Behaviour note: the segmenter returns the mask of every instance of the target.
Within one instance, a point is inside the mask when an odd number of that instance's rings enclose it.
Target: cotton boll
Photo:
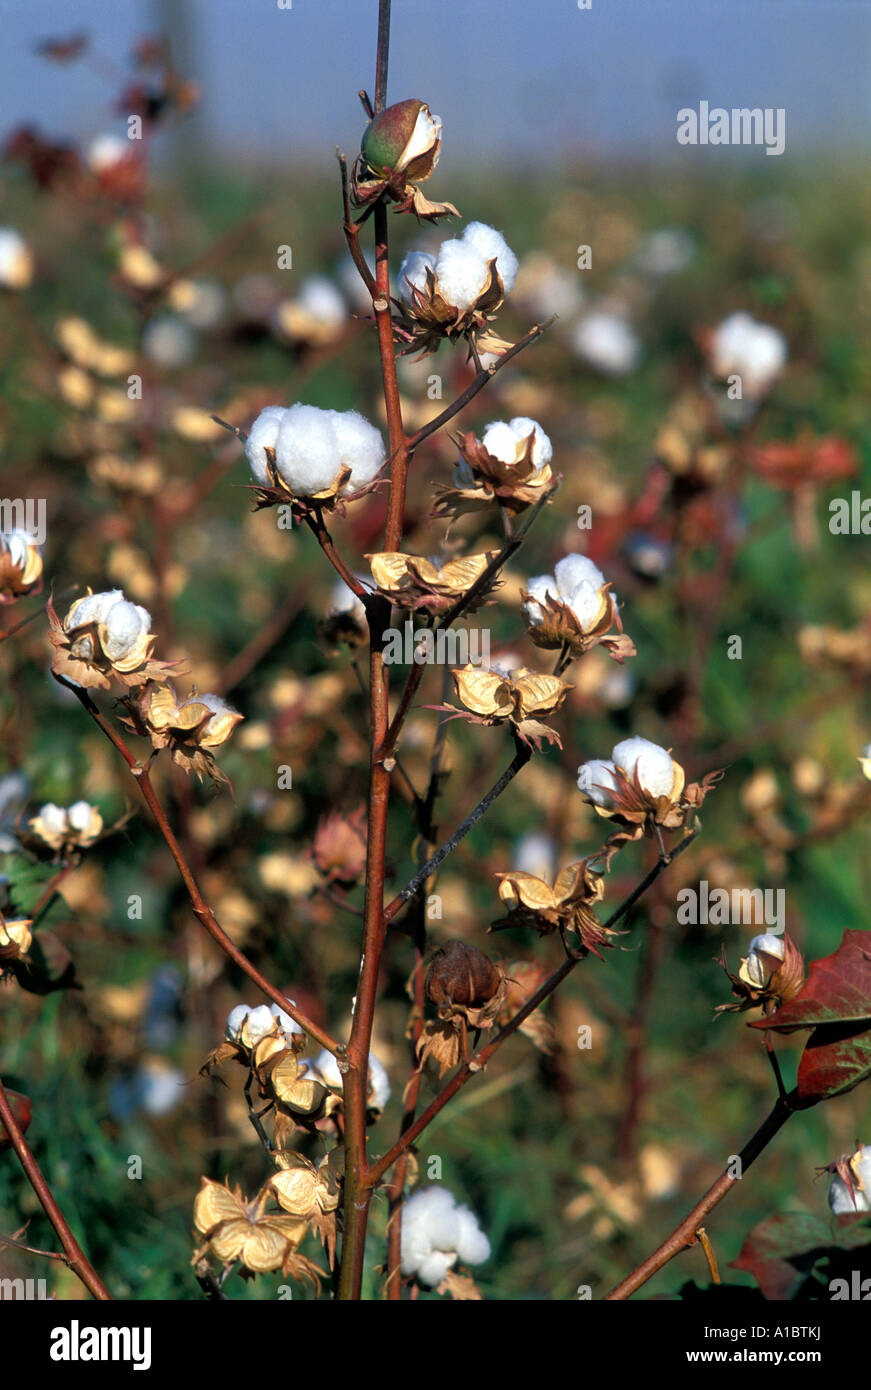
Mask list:
[[[24,570],[27,559],[28,549],[37,544],[30,533],[20,528],[15,528],[9,532],[0,534],[0,545],[7,551],[13,564]]]
[[[93,140],[87,149],[86,162],[91,171],[98,174],[103,172],[127,158],[131,153],[131,145],[129,140],[113,133],[104,133]]]
[[[103,621],[107,613],[118,601],[123,599],[123,591],[121,589],[88,595],[76,604],[65,624],[67,630],[71,631],[90,623]]]
[[[176,315],[164,314],[153,319],[145,330],[143,336],[143,349],[148,359],[160,367],[170,370],[179,369],[189,364],[196,354],[197,344],[196,336],[190,326]]]
[[[10,289],[24,289],[30,284],[33,272],[33,258],[31,250],[23,238],[13,227],[0,228],[0,286]]]
[[[269,1006],[262,1005],[249,1012],[247,1030],[248,1037],[252,1045],[258,1042],[273,1031],[275,1024],[275,1019]]]
[[[530,597],[523,602],[523,609],[528,621],[533,625],[539,623],[544,619],[545,611],[542,606],[549,595],[558,600],[559,592],[555,577],[551,575],[541,575],[533,578],[526,584],[526,590]]]
[[[401,264],[398,275],[398,298],[411,308],[413,304],[412,288],[424,293],[427,287],[426,270],[436,271],[436,257],[432,254],[415,250],[407,252]]]
[[[518,871],[528,873],[551,882],[557,870],[557,847],[551,836],[540,832],[531,832],[520,839],[514,847],[511,862]]]
[[[322,275],[316,275],[306,279],[301,286],[296,302],[298,307],[320,324],[337,330],[347,321],[347,311],[345,302],[340,292],[330,279]]]
[[[342,491],[346,493],[354,492],[374,479],[387,457],[381,432],[358,412],[352,410],[345,412],[332,412],[332,422],[337,445],[339,466],[351,468],[351,476]]]
[[[564,600],[583,585],[593,589],[600,589],[605,583],[604,575],[590,558],[583,554],[571,553],[555,564],[554,572],[558,593]]]
[[[468,225],[463,234],[462,241],[471,247],[488,263],[495,258],[497,271],[506,292],[513,288],[518,270],[518,260],[501,234],[493,228],[480,222],[473,222]]]
[[[674,767],[670,754],[660,746],[640,737],[633,737],[622,741],[612,750],[612,759],[631,779],[634,775],[645,790],[654,797],[671,795],[674,785]]]
[[[67,811],[69,826],[75,831],[85,831],[89,829],[91,820],[92,808],[87,801],[81,800],[70,806]]]
[[[299,1024],[287,1013],[275,1004],[270,1005],[270,1011],[273,1017],[278,1023],[280,1028],[285,1035],[297,1034],[301,1034],[303,1031]]]
[[[389,1100],[391,1093],[391,1087],[389,1077],[385,1067],[374,1055],[370,1055],[368,1079],[369,1083],[369,1104],[373,1109],[382,1110]]]
[[[276,446],[276,463],[278,471],[293,494],[297,496],[308,497],[327,489],[335,482],[339,470],[337,442],[331,412],[297,403],[288,410],[280,424]]]
[[[580,766],[578,774],[578,787],[594,804],[607,809],[612,805],[611,793],[617,790],[617,782],[614,763],[610,760],[593,759]]]
[[[829,1205],[833,1214],[837,1215],[871,1211],[871,1204],[865,1191],[859,1189],[854,1182],[852,1195],[844,1180],[836,1173],[830,1185],[828,1197]]]
[[[180,1069],[168,1065],[160,1059],[146,1060],[137,1072],[134,1083],[139,1107],[151,1116],[158,1117],[168,1114],[178,1105],[184,1096],[185,1076]]]
[[[343,1088],[343,1078],[334,1055],[326,1049],[323,1049],[314,1061],[314,1067],[320,1074],[325,1084],[337,1088]]]
[[[438,291],[447,302],[461,311],[468,310],[477,300],[488,283],[488,267],[482,256],[473,246],[457,240],[449,240],[442,244],[436,262],[435,273]]]
[[[538,422],[528,417],[515,417],[510,422],[510,427],[520,444],[525,444],[530,434],[534,434],[534,438],[532,450],[532,461],[539,467],[551,461],[553,454],[553,448],[549,437],[544,431]]]
[[[491,1249],[489,1240],[482,1230],[474,1213],[467,1206],[459,1206],[456,1211],[456,1248],[458,1256],[463,1263],[473,1265],[485,1262],[490,1257]]]
[[[434,1251],[422,1259],[417,1263],[416,1274],[421,1283],[431,1287],[436,1287],[441,1283],[450,1268],[456,1263],[457,1253],[447,1253],[440,1251]]]
[[[54,803],[45,803],[38,812],[38,818],[41,822],[46,832],[52,835],[66,835],[68,830],[68,812]]]
[[[516,460],[518,439],[510,424],[506,422],[493,422],[487,426],[482,437],[481,442],[490,454],[503,462],[512,463]]]
[[[232,1041],[238,1041],[245,1021],[250,1012],[250,1008],[245,1004],[240,1004],[232,1009],[227,1018],[225,1030],[227,1038]]]
[[[575,615],[582,630],[587,633],[601,620],[603,606],[600,590],[588,584],[581,584],[567,596],[563,600]]]
[[[149,632],[151,620],[150,614],[142,607],[122,598],[109,609],[103,621],[105,636],[102,643],[105,654],[111,661],[119,660],[128,655],[144,633]]]
[[[782,961],[785,954],[785,947],[783,937],[768,933],[770,934],[759,935],[753,938],[750,944],[749,951],[756,954],[763,954],[774,957]]]
[[[622,375],[632,370],[638,363],[641,353],[641,345],[634,331],[623,319],[604,311],[595,311],[584,316],[575,328],[572,339],[575,352],[600,371],[609,375]]]
[[[764,393],[786,364],[788,354],[786,340],[773,326],[759,323],[747,312],[736,312],[721,322],[712,336],[710,351],[712,369],[715,375],[722,378],[735,374],[740,375],[746,394],[753,397]]]
[[[254,476],[258,482],[265,486],[270,486],[265,449],[269,448],[275,450],[281,423],[287,413],[286,408],[279,406],[268,406],[261,411],[251,426],[245,446],[245,453]]]

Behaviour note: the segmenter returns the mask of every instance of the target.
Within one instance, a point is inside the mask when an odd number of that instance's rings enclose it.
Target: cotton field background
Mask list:
[[[525,749],[517,774],[388,926],[380,967],[365,1104],[370,1161],[391,1150],[415,1079],[418,1113],[574,951],[579,965],[419,1134],[407,1165],[401,1249],[388,1263],[388,1221],[403,1193],[373,1192],[361,1295],[381,1299],[390,1268],[405,1299],[600,1300],[659,1246],[794,1086],[809,1026],[847,1028],[852,1072],[803,1102],[705,1222],[710,1253],[697,1241],[664,1265],[635,1297],[700,1298],[830,1299],[832,1278],[871,1260],[869,1110],[871,979],[867,968],[871,751],[869,579],[871,192],[848,138],[795,113],[802,140],[779,159],[759,148],[686,150],[673,138],[677,108],[699,105],[692,81],[676,95],[662,149],[609,148],[569,122],[550,151],[530,140],[478,158],[466,95],[413,60],[418,9],[396,1],[388,103],[410,102],[398,152],[392,127],[355,167],[368,117],[355,93],[373,84],[378,4],[355,7],[360,53],[337,32],[302,47],[312,85],[337,84],[334,124],[318,109],[297,147],[277,95],[272,134],[249,160],[214,130],[217,91],[178,19],[126,6],[130,33],[74,32],[60,7],[20,49],[41,65],[41,118],[3,106],[0,218],[0,1076],[34,1157],[91,1267],[116,1299],[327,1299],[337,1288],[345,1175],[344,1054],[359,986],[370,793],[368,610],[329,561],[333,546],[353,583],[392,606],[391,720],[413,666],[414,634],[450,612],[484,570],[449,567],[507,550],[492,590],[455,628],[478,647],[424,665],[390,759],[383,893],[392,901]],[[388,206],[391,313],[402,427],[414,437],[400,546],[384,546],[391,450],[373,297],[347,249],[337,144],[346,157],[353,214]],[[45,1277],[58,1300],[83,1296],[75,1270],[32,1253],[59,1243],[0,1121],[0,1277]],[[278,1258],[251,1262],[196,1196],[226,1183],[253,1199],[272,1171],[311,1177],[310,1208],[274,1185]],[[838,953],[852,1001],[786,1017],[784,1033],[747,1027],[807,996],[809,965]],[[137,782],[142,767],[200,898],[196,900]],[[525,34],[513,9],[500,41],[516,83]],[[270,998],[202,925],[207,914],[275,993]],[[556,59],[560,21],[545,6],[535,52]],[[293,1073],[278,1095],[263,1057],[267,1038]],[[256,31],[288,44],[301,4]],[[609,934],[602,925],[653,869],[650,885]],[[481,53],[481,104],[498,100],[498,76]],[[711,91],[711,106],[745,105],[748,86]],[[359,258],[374,271],[372,221],[362,219]],[[457,1006],[456,943],[474,989]],[[440,429],[426,430],[463,391],[469,403]],[[548,674],[547,698],[522,683],[528,670]],[[570,893],[556,893],[558,871],[581,864]],[[258,75],[239,71],[239,104]]]

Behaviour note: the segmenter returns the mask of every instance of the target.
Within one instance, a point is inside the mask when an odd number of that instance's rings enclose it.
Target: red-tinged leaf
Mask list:
[[[824,1218],[808,1213],[784,1213],[767,1217],[754,1227],[744,1241],[740,1254],[729,1267],[751,1273],[766,1300],[785,1301],[794,1297],[813,1269],[822,1252],[832,1244],[832,1230]]]
[[[802,1106],[806,1107],[828,1098],[847,1092],[871,1076],[871,1018],[858,1023],[830,1024],[815,1029],[806,1044],[800,1060],[797,1076],[797,1090]]]
[[[811,964],[809,977],[801,991],[772,1014],[754,1022],[749,1026],[790,1031],[800,1028],[867,1020],[871,1028],[871,931],[846,930],[840,945],[834,953]]]

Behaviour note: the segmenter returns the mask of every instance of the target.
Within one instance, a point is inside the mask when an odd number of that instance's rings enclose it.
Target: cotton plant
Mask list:
[[[251,1152],[228,1155],[221,1182],[206,1176],[192,1198],[195,1277],[210,1295],[233,1296],[233,1277],[302,1280],[342,1301],[359,1300],[370,1285],[392,1302],[428,1291],[468,1300],[480,1296],[469,1273],[492,1256],[484,1224],[493,1203],[483,1194],[480,1218],[444,1187],[426,1185],[416,1161],[433,1120],[508,1047],[524,1077],[522,1048],[552,1051],[559,1035],[541,1011],[574,968],[620,962],[621,927],[646,890],[701,833],[698,813],[720,774],[688,780],[681,751],[640,735],[630,705],[626,733],[610,750],[588,745],[584,664],[595,646],[622,662],[636,650],[622,628],[623,607],[640,629],[630,577],[594,531],[589,554],[563,551],[575,519],[567,516],[551,571],[534,574],[521,551],[578,453],[576,429],[529,380],[516,382],[460,436],[447,427],[545,331],[538,321],[512,344],[495,331],[504,303],[565,306],[574,354],[619,385],[643,358],[639,334],[618,300],[588,303],[551,264],[531,292],[519,276],[520,220],[506,212],[505,231],[473,218],[448,235],[395,255],[393,212],[433,224],[460,213],[423,193],[452,134],[422,97],[386,102],[389,5],[380,4],[377,84],[353,167],[340,155],[343,229],[359,298],[321,276],[308,278],[285,303],[267,273],[238,282],[233,298],[244,325],[339,352],[351,302],[363,344],[377,352],[381,389],[365,401],[366,371],[347,376],[357,410],[268,403],[261,389],[242,390],[199,442],[214,445],[222,427],[243,443],[255,510],[290,507],[295,533],[267,546],[270,564],[289,550],[313,586],[318,658],[328,668],[310,681],[284,670],[268,692],[277,716],[292,710],[292,734],[263,718],[246,725],[226,754],[267,750],[285,734],[306,746],[314,706],[330,729],[328,755],[344,773],[348,746],[365,747],[366,802],[348,766],[348,803],[329,808],[305,852],[278,850],[258,862],[261,887],[282,899],[240,928],[224,885],[240,856],[219,860],[183,793],[166,803],[167,770],[220,775],[214,756],[228,745],[246,706],[260,633],[230,659],[234,679],[181,689],[188,667],[166,626],[172,589],[164,572],[153,595],[111,573],[48,606],[53,675],[112,744],[177,868],[196,921],[247,982],[214,1032],[202,1082],[223,1066],[238,1084]],[[551,827],[497,848],[484,888],[507,915],[488,924],[521,935],[525,957],[506,961],[491,945],[483,915],[464,927],[428,914],[435,874],[548,742],[563,746],[542,719],[553,719],[585,756],[567,806],[543,775],[531,800]],[[137,350],[175,394],[179,370],[206,350],[185,284],[127,229],[118,272],[143,321]],[[397,670],[385,644],[397,621],[419,622],[427,639],[454,637],[483,605],[493,605],[511,628],[500,659],[480,664],[452,660],[448,679],[463,707],[429,703],[426,659]],[[765,933],[750,940],[725,1010],[756,1010],[754,1025],[785,1031],[803,1026],[788,1014],[812,983],[791,940]],[[451,352],[464,356],[459,394],[415,428],[400,395],[397,356]],[[482,765],[496,764],[489,788],[452,828],[442,799],[459,719],[479,727]],[[272,946],[281,938],[281,961],[303,931],[311,936],[298,958],[318,962],[343,999],[344,1028],[326,1027],[324,1003],[276,980]],[[779,371],[771,339],[732,327],[717,362],[743,361],[757,392]],[[37,815],[47,847],[59,853],[93,831],[93,807],[45,804]],[[61,347],[87,400],[107,345],[67,323]],[[158,1121],[174,1107],[177,1076],[162,1065],[135,1083]],[[39,927],[18,919],[0,924],[0,955],[20,971]],[[634,888],[614,905],[614,858],[641,839]],[[650,244],[634,268],[653,278],[670,272],[681,247]],[[321,926],[336,908],[332,943],[354,941],[353,969],[333,971]],[[478,510],[478,549],[461,526],[433,538],[425,527],[465,510]],[[159,522],[195,503],[159,473]],[[406,1018],[382,1020],[383,993],[402,979],[411,998]],[[245,814],[262,817],[280,800],[270,787],[244,790]],[[292,591],[265,629],[272,642],[298,595]],[[414,871],[403,883],[398,831],[404,831]],[[453,468],[454,497],[445,499],[434,474]],[[353,701],[331,661],[354,668]],[[864,1158],[856,1165],[853,1191],[865,1196]],[[17,563],[25,556],[17,539],[2,549]],[[255,1183],[244,1191],[233,1178],[243,1166]],[[119,161],[106,160],[98,176],[114,177]],[[406,497],[411,466],[416,468],[413,506]],[[643,1265],[629,1277],[630,1292],[643,1281]],[[694,1243],[697,1220],[675,1247]],[[423,446],[439,436],[432,466]],[[431,718],[435,748],[422,735]]]

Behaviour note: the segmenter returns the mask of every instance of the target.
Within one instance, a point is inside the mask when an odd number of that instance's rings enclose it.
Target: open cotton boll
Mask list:
[[[85,831],[90,828],[92,809],[87,801],[81,800],[71,805],[67,810],[67,817],[69,825],[74,831]]]
[[[635,775],[643,788],[654,797],[671,795],[674,785],[674,766],[670,755],[664,748],[638,736],[621,741],[612,751],[613,762],[631,778]]]
[[[30,533],[20,528],[16,528],[7,533],[0,534],[0,545],[7,551],[13,564],[23,569],[26,565],[28,549],[37,544]]]
[[[279,1026],[285,1035],[294,1034],[301,1034],[303,1030],[289,1015],[276,1004],[270,1005],[270,1011],[274,1019],[278,1022]]]
[[[143,334],[143,348],[146,356],[160,367],[167,369],[179,369],[189,364],[195,356],[197,348],[197,338],[189,324],[175,314],[162,314],[153,319],[146,328]]]
[[[722,378],[735,373],[742,376],[742,383],[749,395],[756,395],[765,391],[785,366],[788,355],[786,340],[780,332],[771,326],[757,322],[747,312],[737,312],[724,319],[714,332],[711,342],[711,364],[715,375]]]
[[[342,490],[345,494],[354,492],[374,479],[387,457],[381,432],[358,412],[351,410],[346,412],[332,412],[332,423],[336,441],[338,466],[351,469],[351,476]]]
[[[612,799],[610,793],[617,790],[617,783],[614,763],[610,760],[592,759],[579,768],[577,783],[580,790],[596,805],[606,808],[611,807]]]
[[[110,608],[123,598],[123,591],[119,589],[90,595],[84,598],[76,605],[71,617],[66,624],[69,631],[90,623],[104,621],[106,615]]]
[[[25,240],[15,228],[3,227],[0,231],[0,285],[13,289],[27,288],[32,276],[33,260],[31,251]]]
[[[527,417],[517,417],[508,422],[494,422],[488,425],[482,437],[482,443],[489,453],[503,462],[512,463],[519,455],[530,435],[535,434],[532,449],[532,460],[538,467],[551,461],[553,452],[550,440],[537,422]]]
[[[554,575],[559,595],[564,599],[569,597],[584,584],[593,589],[600,589],[605,583],[604,575],[590,558],[582,554],[570,553],[555,564]]]
[[[112,661],[121,659],[128,654],[144,634],[150,631],[151,617],[147,610],[125,599],[121,599],[110,607],[103,621],[105,636],[102,642],[104,653]]]
[[[515,845],[511,860],[516,870],[527,873],[550,882],[554,879],[557,868],[557,847],[552,837],[542,832],[530,832],[522,837]]]
[[[830,1185],[828,1197],[830,1210],[836,1215],[871,1211],[871,1204],[865,1190],[860,1190],[854,1182],[852,1195],[847,1185],[839,1175],[834,1174]]]
[[[449,1270],[456,1262],[458,1254],[439,1251],[433,1251],[418,1262],[415,1272],[419,1281],[431,1287],[435,1287],[440,1284]]]
[[[595,311],[584,316],[576,326],[572,338],[575,352],[597,369],[609,375],[622,375],[632,370],[638,363],[641,353],[641,345],[635,333],[625,320],[609,312]]]
[[[113,133],[105,133],[96,137],[89,145],[86,156],[86,162],[91,171],[95,173],[100,173],[120,162],[130,155],[132,147],[128,139]]]
[[[749,949],[750,953],[768,955],[783,961],[785,953],[785,947],[783,937],[769,933],[753,937]]]
[[[518,270],[518,261],[500,232],[489,226],[480,222],[472,222],[466,228],[462,236],[463,243],[471,247],[488,263],[495,258],[497,271],[506,292],[513,288]]]
[[[589,584],[584,583],[580,585],[567,596],[564,600],[575,615],[583,631],[588,632],[602,618],[602,599],[599,589]]]
[[[249,1005],[241,1004],[234,1007],[227,1017],[225,1029],[227,1038],[232,1041],[238,1041],[244,1023],[250,1012]]]
[[[276,449],[280,424],[287,413],[286,407],[276,406],[268,406],[263,409],[252,424],[245,445],[245,453],[254,476],[258,482],[265,486],[270,485],[265,448]]]
[[[480,253],[472,246],[458,240],[449,240],[442,244],[438,254],[435,270],[438,291],[447,302],[461,311],[467,310],[478,300],[488,281],[488,267]]]
[[[436,257],[432,254],[415,250],[407,252],[401,264],[398,275],[398,296],[404,304],[411,306],[413,302],[412,288],[424,293],[427,287],[426,270],[436,271]]]
[[[54,803],[45,803],[38,812],[38,818],[41,822],[44,830],[53,835],[66,835],[68,828],[68,812]]]
[[[375,1056],[370,1054],[368,1079],[369,1083],[369,1103],[373,1109],[382,1110],[387,1103],[391,1094],[391,1087],[389,1077],[385,1067]]]
[[[273,1031],[276,1022],[269,1006],[262,1005],[249,1012],[247,1031],[251,1044],[255,1044]]]
[[[150,1115],[157,1117],[170,1113],[183,1099],[186,1080],[184,1073],[179,1069],[168,1064],[163,1059],[156,1058],[146,1060],[139,1069],[134,1082],[136,1095],[140,1108]]]
[[[555,600],[559,598],[558,586],[553,575],[541,575],[530,579],[525,587],[530,597],[524,601],[523,606],[526,617],[533,624],[541,622],[544,616],[543,604],[549,593]]]
[[[319,323],[334,328],[340,328],[347,318],[347,310],[343,296],[330,279],[321,275],[308,277],[303,283],[296,301],[297,306]]]
[[[456,1210],[456,1251],[463,1264],[477,1264],[485,1262],[490,1256],[491,1251],[490,1242],[482,1230],[474,1213],[467,1206],[458,1206]]]
[[[338,1088],[343,1087],[343,1078],[334,1055],[326,1049],[323,1049],[314,1061],[313,1066],[320,1074],[325,1084]]]
[[[280,423],[276,446],[276,467],[293,495],[305,497],[326,490],[335,482],[339,469],[336,437],[332,418],[333,412],[298,403],[288,409]]]

